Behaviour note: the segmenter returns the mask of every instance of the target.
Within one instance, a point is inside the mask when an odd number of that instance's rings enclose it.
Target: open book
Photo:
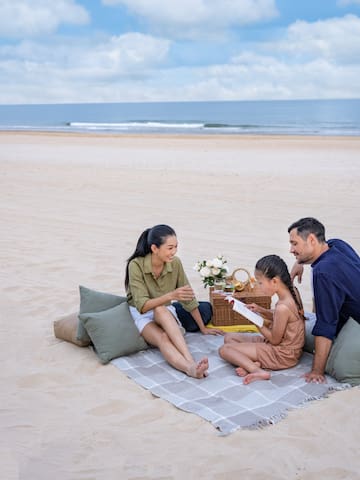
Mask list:
[[[264,319],[258,314],[252,311],[246,307],[246,304],[230,296],[226,298],[232,305],[233,303],[233,310],[243,316],[258,327],[262,327],[264,323]]]

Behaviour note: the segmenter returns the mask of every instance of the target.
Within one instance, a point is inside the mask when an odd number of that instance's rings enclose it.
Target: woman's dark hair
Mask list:
[[[174,229],[167,225],[163,224],[159,224],[151,228],[146,229],[140,236],[137,243],[134,253],[127,259],[125,279],[125,289],[128,290],[129,280],[129,264],[134,258],[139,257],[145,257],[149,253],[151,253],[151,245],[155,245],[158,247],[165,243],[167,236],[176,236]]]
[[[269,255],[263,257],[259,259],[255,266],[255,270],[260,272],[267,278],[271,280],[275,277],[279,277],[282,282],[286,285],[290,292],[298,308],[299,313],[302,318],[304,318],[304,312],[302,302],[299,294],[297,290],[293,285],[287,266],[283,259],[277,255]]]

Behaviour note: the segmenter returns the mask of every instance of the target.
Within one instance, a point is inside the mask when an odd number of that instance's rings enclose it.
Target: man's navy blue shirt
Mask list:
[[[312,264],[313,276],[313,285],[316,316],[317,320],[312,332],[315,336],[322,336],[333,340],[337,335],[350,316],[360,324],[360,257],[350,245],[339,239],[332,239],[327,242],[330,248],[325,252]]]

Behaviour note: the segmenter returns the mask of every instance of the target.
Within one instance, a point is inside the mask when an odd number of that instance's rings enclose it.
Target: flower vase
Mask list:
[[[214,282],[214,291],[224,291],[225,286],[226,284],[225,279],[215,279]]]

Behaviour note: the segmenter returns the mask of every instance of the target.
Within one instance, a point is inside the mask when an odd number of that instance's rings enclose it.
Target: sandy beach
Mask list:
[[[257,258],[272,252],[282,256],[290,268],[294,262],[289,250],[287,227],[301,216],[315,216],[326,225],[328,238],[343,238],[360,252],[360,138],[349,137],[201,136],[114,136],[7,133],[0,135],[0,259],[1,291],[0,330],[1,371],[0,434],[1,478],[30,480],[189,479],[355,479],[359,478],[360,462],[358,451],[360,432],[358,425],[359,387],[342,391],[293,411],[279,423],[257,430],[240,430],[226,437],[219,436],[212,425],[199,417],[179,410],[141,388],[110,364],[103,367],[92,350],[57,340],[53,334],[53,320],[79,309],[79,284],[108,293],[124,294],[125,259],[132,253],[139,234],[147,227],[160,223],[169,223],[177,231],[180,257],[199,300],[209,299],[194,268],[195,261],[224,254],[231,270],[241,266],[252,271]],[[308,267],[300,290],[307,310],[311,310],[311,288]]]

